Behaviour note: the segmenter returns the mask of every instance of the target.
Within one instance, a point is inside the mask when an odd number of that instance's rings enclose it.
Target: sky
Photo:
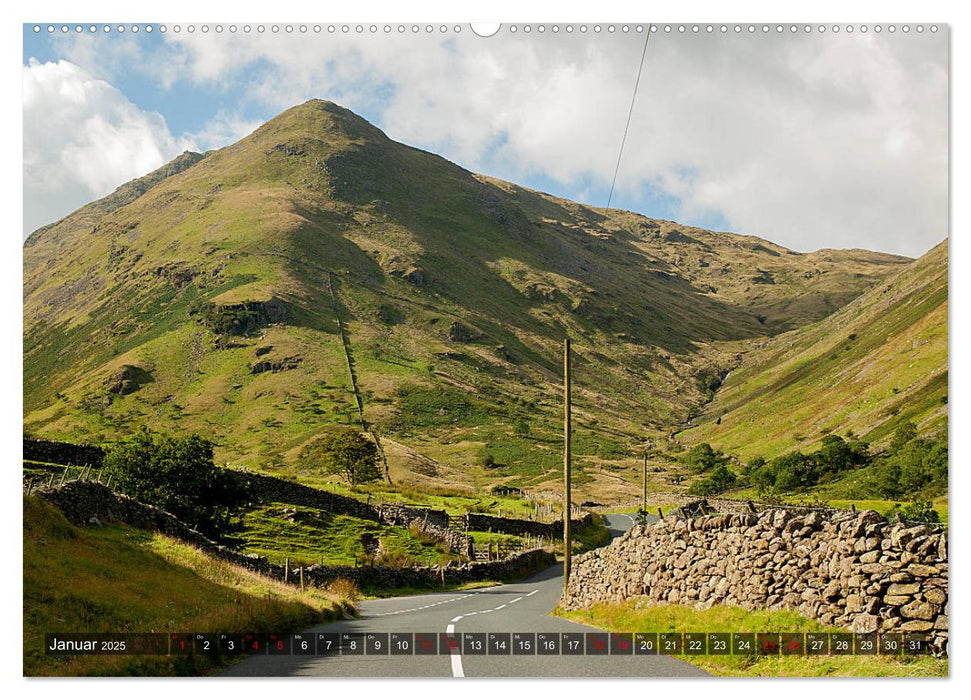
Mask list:
[[[504,25],[492,38],[477,37],[467,25],[398,30],[399,25],[338,25],[274,27],[215,25],[150,26],[96,31],[24,26],[24,236],[189,150],[201,151],[231,144],[283,110],[312,98],[329,99],[355,111],[398,140],[439,154],[466,168],[596,206],[606,206],[616,169],[611,206],[701,227],[760,236],[798,251],[855,247],[918,256],[948,236],[948,29],[943,25],[935,32],[870,27],[806,32],[803,25],[736,27],[657,26],[645,48],[646,25],[556,25]]]

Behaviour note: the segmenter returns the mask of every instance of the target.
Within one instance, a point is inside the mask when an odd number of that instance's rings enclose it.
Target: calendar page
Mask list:
[[[22,24],[23,148],[23,676],[628,678],[948,676],[949,604],[949,24],[929,22],[653,22],[632,5],[626,21],[171,22],[32,21]]]

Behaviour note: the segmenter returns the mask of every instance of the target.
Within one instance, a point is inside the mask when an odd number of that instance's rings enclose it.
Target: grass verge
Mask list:
[[[752,611],[726,606],[716,606],[704,611],[677,605],[647,605],[644,600],[633,599],[624,602],[596,604],[584,610],[567,612],[557,609],[555,613],[568,619],[614,632],[828,632],[841,630],[823,625],[792,611]],[[931,657],[851,656],[781,656],[681,655],[682,659],[715,675],[723,676],[868,677],[932,677],[948,675],[948,660]]]
[[[212,557],[171,538],[122,526],[79,528],[68,522],[60,511],[37,497],[24,498],[24,611],[23,616],[24,674],[28,676],[115,676],[200,675],[210,672],[217,662],[204,657],[124,656],[53,657],[44,655],[44,634],[60,632],[289,632],[340,617],[353,609],[348,593],[315,588],[304,592]]]

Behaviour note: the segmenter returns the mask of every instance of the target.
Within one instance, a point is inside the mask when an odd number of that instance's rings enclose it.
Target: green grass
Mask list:
[[[739,633],[782,632],[822,632],[845,631],[823,625],[791,611],[751,611],[725,606],[716,606],[704,611],[677,605],[647,605],[636,599],[617,603],[601,603],[580,611],[557,611],[562,617],[614,632],[735,632]],[[682,659],[717,676],[798,676],[857,677],[885,676],[906,677],[948,676],[948,660],[929,657],[851,656],[785,656],[681,655]]]
[[[752,339],[820,319],[900,266],[902,259],[861,251],[795,255],[766,241],[687,227],[617,210],[606,212],[470,173],[432,154],[394,143],[364,121],[334,105],[315,101],[290,109],[232,147],[211,153],[190,168],[190,157],[128,188],[140,197],[112,195],[31,236],[24,248],[24,426],[40,436],[106,443],[147,423],[172,432],[199,432],[216,441],[218,461],[269,471],[293,470],[301,447],[329,425],[357,423],[331,297],[323,282],[333,274],[368,420],[381,435],[447,459],[448,480],[476,487],[475,480],[540,485],[559,467],[560,359],[563,334],[574,337],[577,479],[589,483],[597,460],[620,458],[660,427],[681,423],[705,397],[702,379],[720,374]],[[246,339],[215,334],[192,309],[280,299],[287,317]],[[105,380],[121,363],[142,367],[154,380],[128,396],[106,396]],[[292,369],[252,374],[258,347],[269,360],[294,360]],[[484,448],[505,466],[483,475],[473,465]],[[469,342],[450,341],[446,330],[457,320],[476,332]],[[750,285],[755,269],[774,275],[774,285]],[[530,422],[531,438],[511,434],[515,420]],[[423,274],[410,282],[400,275],[413,267]]]
[[[609,542],[610,538],[610,533],[604,524],[602,516],[594,515],[592,521],[591,525],[578,531],[572,533],[574,540],[573,552],[578,553],[583,552],[603,546]]]
[[[827,318],[774,339],[746,354],[740,367],[731,374],[695,426],[680,435],[691,443],[705,442],[747,460],[758,455],[769,458],[794,449],[812,450],[827,433],[845,434],[848,429],[875,446],[883,446],[896,428],[907,420],[916,424],[921,433],[932,433],[946,425],[948,381],[948,253],[946,240],[909,266]]]
[[[451,515],[460,515],[471,512],[497,515],[501,510],[502,516],[526,518],[533,512],[533,504],[522,497],[485,494],[473,495],[470,488],[464,489],[441,487],[390,486],[382,482],[361,485],[351,489],[345,484],[320,477],[314,478],[301,476],[300,481],[310,486],[345,495],[362,500],[370,497],[372,502],[403,503],[447,511]]]
[[[43,654],[44,634],[59,632],[281,632],[296,630],[338,617],[349,611],[352,600],[322,588],[304,592],[211,557],[173,539],[122,526],[79,528],[70,524],[60,511],[37,497],[24,498],[24,675],[195,675],[211,671],[211,662],[201,657],[107,656],[50,657]]]
[[[345,515],[339,515],[272,502],[252,509],[243,514],[243,531],[238,535],[243,551],[258,554],[280,565],[288,558],[292,566],[320,564],[352,566],[370,560],[366,555],[361,539],[365,535],[379,538],[384,554],[375,562],[396,566],[439,564],[457,559],[425,538],[404,528],[389,526]]]

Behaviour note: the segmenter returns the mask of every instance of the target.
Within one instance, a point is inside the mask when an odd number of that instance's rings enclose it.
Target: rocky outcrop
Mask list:
[[[106,384],[107,392],[121,396],[127,395],[139,390],[143,385],[154,382],[151,372],[140,366],[128,364],[123,364],[107,379]]]
[[[876,511],[854,512],[795,511],[779,508],[757,513],[725,514],[686,519],[667,518],[651,525],[636,526],[610,545],[578,556],[560,604],[569,611],[596,603],[643,596],[656,603],[675,603],[705,609],[718,604],[754,609],[793,609],[824,624],[845,627],[857,632],[926,632],[936,648],[943,649],[948,637],[948,561],[946,532],[922,526],[892,525]]]

